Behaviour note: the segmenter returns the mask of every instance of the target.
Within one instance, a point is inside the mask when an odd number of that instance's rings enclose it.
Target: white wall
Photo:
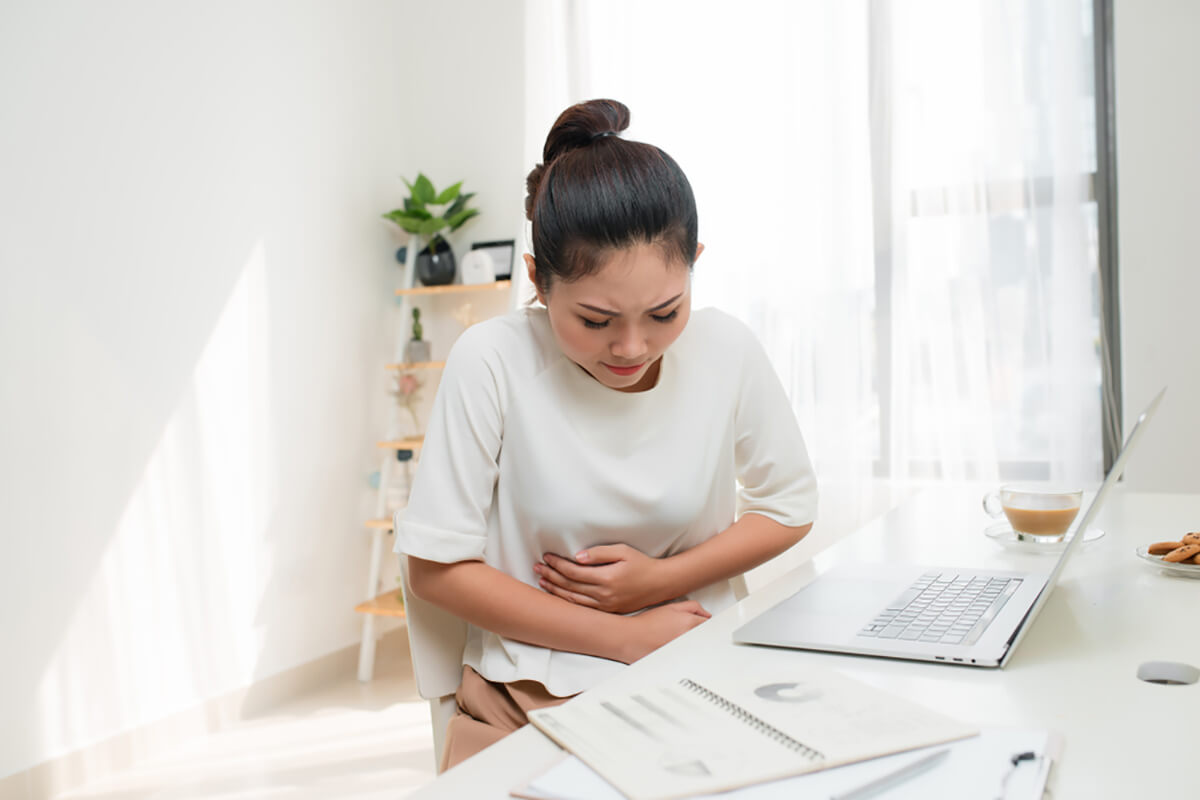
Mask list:
[[[524,177],[531,167],[523,162],[524,0],[474,0],[468,3],[407,3],[400,46],[406,49],[401,107],[408,155],[401,173],[411,181],[420,170],[441,189],[462,179],[464,191],[477,193],[470,203],[482,212],[449,237],[460,260],[474,242],[515,240],[513,268],[518,269],[524,241]],[[477,296],[419,300],[425,314],[426,337],[432,340],[434,359],[442,359],[462,327],[452,316],[466,302],[477,319],[504,310],[503,297]],[[395,177],[397,206],[403,200],[404,184]],[[426,410],[433,393],[433,384],[424,393]],[[407,339],[407,324],[398,339]]]
[[[524,177],[532,165],[525,166],[522,160],[523,128],[523,0],[475,0],[465,3],[407,3],[401,46],[407,49],[403,79],[405,140],[415,157],[407,176],[411,179],[419,168],[440,188],[464,179],[464,191],[478,192],[472,203],[483,212],[454,234],[455,251],[466,251],[472,242],[514,238],[523,217]]]
[[[1200,173],[1196,144],[1200,139],[1200,98],[1194,80],[1200,73],[1200,54],[1193,39],[1200,28],[1200,4],[1190,0],[1115,0],[1115,49],[1122,348],[1124,398],[1127,430],[1142,407],[1164,384],[1169,386],[1164,402],[1125,474],[1132,488],[1169,491],[1200,491],[1200,328],[1196,327],[1200,302],[1200,223],[1197,219]]]
[[[442,184],[464,178],[485,214],[462,231],[467,240],[513,237],[511,217],[499,209],[520,170],[520,130],[505,131],[508,95],[521,86],[519,3],[481,4],[466,35],[424,4],[392,0],[177,3],[26,0],[0,5],[0,440],[0,633],[6,656],[0,663],[0,777],[356,643],[369,540],[361,525],[373,507],[367,477],[378,465],[375,447],[384,413],[396,237],[378,215],[401,202],[404,176],[423,169]]]

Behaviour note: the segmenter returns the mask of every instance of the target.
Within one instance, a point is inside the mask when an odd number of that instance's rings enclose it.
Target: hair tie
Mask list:
[[[589,142],[593,142],[599,139],[612,136],[618,136],[618,132],[609,130],[611,131],[605,131],[594,134],[591,136]]]

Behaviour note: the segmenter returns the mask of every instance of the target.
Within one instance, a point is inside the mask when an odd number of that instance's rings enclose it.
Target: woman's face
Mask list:
[[[636,392],[653,387],[657,380],[661,356],[683,331],[690,317],[690,269],[686,264],[666,260],[661,247],[648,244],[638,244],[615,252],[597,272],[572,282],[555,281],[546,295],[538,289],[538,299],[547,306],[550,324],[562,352],[602,384],[619,391]],[[533,283],[533,257],[525,256]]]

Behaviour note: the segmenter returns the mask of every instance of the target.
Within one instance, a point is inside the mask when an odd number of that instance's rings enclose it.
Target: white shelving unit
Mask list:
[[[358,671],[358,679],[365,682],[372,680],[377,639],[376,620],[379,616],[404,618],[404,610],[399,585],[384,589],[381,583],[385,557],[392,549],[393,522],[387,506],[387,491],[398,465],[397,450],[411,450],[415,454],[412,463],[415,470],[424,437],[418,436],[390,437],[376,443],[382,454],[374,516],[364,524],[371,537],[371,552],[364,601],[354,608],[363,615]],[[422,298],[433,300],[440,298],[503,291],[506,299],[512,283],[507,280],[484,284],[429,286],[417,286],[415,262],[418,245],[414,240],[408,245],[401,285],[394,293],[401,299],[397,309],[400,331],[406,331],[414,303]],[[445,365],[443,360],[410,363],[400,362],[387,364],[385,368],[396,374],[412,371],[427,371],[433,376]],[[398,405],[393,405],[389,427],[390,431],[400,430]],[[426,308],[421,321],[428,332],[436,321]]]

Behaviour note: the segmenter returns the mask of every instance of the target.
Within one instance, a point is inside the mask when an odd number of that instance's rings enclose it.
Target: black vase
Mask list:
[[[423,285],[431,286],[450,284],[454,280],[456,273],[456,264],[454,255],[448,243],[443,239],[438,239],[436,243],[426,247],[419,252],[416,259],[416,265],[417,275]]]

